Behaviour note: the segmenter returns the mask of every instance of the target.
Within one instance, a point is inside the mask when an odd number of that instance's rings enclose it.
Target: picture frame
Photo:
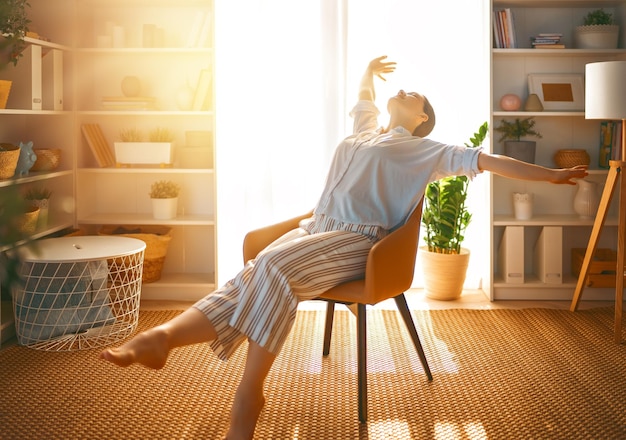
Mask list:
[[[535,73],[528,75],[529,94],[537,94],[545,110],[558,111],[584,111],[585,106],[584,97],[584,78],[583,74],[557,74]]]

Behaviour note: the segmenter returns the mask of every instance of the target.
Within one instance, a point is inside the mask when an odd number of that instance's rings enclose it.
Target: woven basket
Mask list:
[[[5,179],[9,179],[14,176],[20,152],[20,148],[14,145],[6,143],[2,143],[0,146],[0,180]]]
[[[146,248],[144,252],[144,260],[142,280],[145,284],[157,281],[161,278],[161,274],[171,237],[171,228],[165,226],[151,225],[144,226],[136,225],[118,226],[112,225],[102,226],[98,235],[118,235],[138,239],[146,242]]]
[[[30,171],[50,171],[54,170],[59,166],[61,155],[61,149],[34,149],[34,153],[35,153],[37,157],[36,161],[32,167],[31,167]]]
[[[589,165],[590,161],[590,157],[586,150],[582,149],[561,149],[563,150],[558,150],[554,157],[555,164],[561,168],[569,168],[574,167],[580,165]]]
[[[19,231],[24,235],[31,235],[36,231],[40,208],[35,206],[31,206],[25,213],[16,218],[16,225]]]
[[[12,81],[6,80],[0,80],[0,109],[5,109],[7,104],[8,99],[12,84]]]

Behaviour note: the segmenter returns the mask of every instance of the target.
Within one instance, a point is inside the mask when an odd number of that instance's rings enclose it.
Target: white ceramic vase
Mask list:
[[[152,198],[153,214],[153,218],[161,220],[174,219],[177,215],[177,208],[178,198],[161,198],[163,199]]]
[[[582,218],[586,219],[595,217],[599,204],[599,197],[597,189],[597,185],[595,182],[584,179],[580,179],[578,182],[578,189],[574,199],[574,211]]]

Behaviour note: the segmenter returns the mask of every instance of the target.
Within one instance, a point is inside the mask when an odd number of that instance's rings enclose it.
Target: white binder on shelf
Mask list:
[[[508,283],[517,284],[524,283],[525,279],[524,274],[524,227],[520,226],[506,226],[499,249],[499,266],[504,282]]]
[[[533,265],[534,265],[534,272],[541,282],[548,284],[562,284],[563,280],[562,265],[562,227],[556,226],[544,226],[535,245]]]
[[[43,99],[42,106],[44,110],[63,110],[63,52],[58,49],[52,49],[43,56],[42,63],[42,85]]]
[[[2,79],[8,79],[12,80],[12,85],[7,104],[7,108],[17,109],[42,110],[42,47],[38,45],[30,45],[26,47],[18,61],[16,66],[8,66],[5,68],[6,72],[6,77],[3,73]]]

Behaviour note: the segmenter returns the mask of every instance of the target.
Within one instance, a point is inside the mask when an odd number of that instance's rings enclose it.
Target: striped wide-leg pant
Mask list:
[[[197,302],[194,307],[206,314],[218,334],[217,340],[211,342],[211,347],[220,358],[227,360],[246,338],[258,344],[274,354],[278,354],[292,327],[295,320],[298,303],[303,300],[313,299],[332,287],[349,280],[360,278],[364,273],[368,253],[375,241],[366,235],[344,230],[310,233],[307,229],[298,228],[289,232],[264,249],[255,259],[248,262],[235,278]]]

